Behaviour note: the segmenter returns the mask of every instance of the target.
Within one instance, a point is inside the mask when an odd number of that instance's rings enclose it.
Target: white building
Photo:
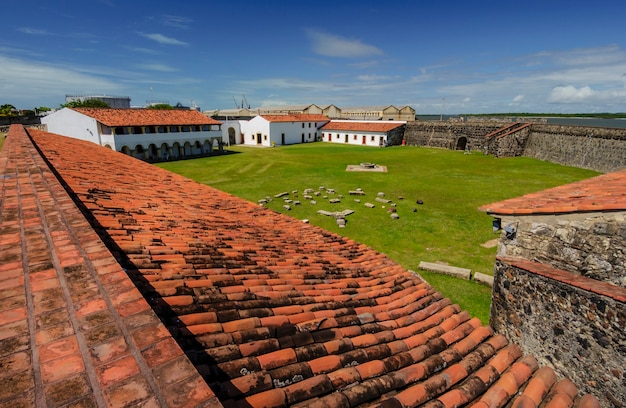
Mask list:
[[[165,160],[210,154],[216,149],[221,151],[223,146],[222,138],[221,123],[195,110],[112,109],[104,108],[64,108],[41,119],[42,124],[46,125],[49,132],[88,141],[145,160]]]
[[[404,133],[405,121],[365,121],[343,120],[334,120],[321,127],[321,132],[322,140],[326,142],[357,145],[376,146],[381,147],[401,144],[403,139]]]
[[[319,128],[329,121],[328,117],[317,114],[287,114],[285,115],[259,115],[248,121],[239,121],[241,127],[240,132],[243,144],[248,145],[256,145],[268,147],[278,145],[285,145],[312,142],[317,140],[319,135]]]

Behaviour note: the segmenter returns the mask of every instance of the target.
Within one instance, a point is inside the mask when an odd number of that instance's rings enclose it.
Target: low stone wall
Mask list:
[[[502,218],[502,225],[510,224],[517,230],[514,239],[502,238],[499,244],[498,256],[521,258],[542,263],[599,281],[607,282],[626,289],[626,212],[614,212],[612,213],[599,213],[563,215],[557,216],[539,216],[517,217],[513,219]]]
[[[619,288],[610,296],[581,288],[566,281],[567,272],[556,272],[551,276],[543,276],[499,260],[496,264],[491,311],[491,325],[495,331],[503,334],[512,341],[520,345],[524,352],[536,356],[540,363],[553,367],[560,375],[570,377],[579,388],[596,395],[604,407],[621,407],[620,402],[626,401],[626,303],[626,290]],[[609,285],[603,282],[596,285]]]

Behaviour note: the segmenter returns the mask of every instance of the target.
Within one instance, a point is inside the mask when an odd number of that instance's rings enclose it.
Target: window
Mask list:
[[[154,126],[149,126],[145,128],[145,133],[151,134],[152,133],[156,133],[156,130]]]
[[[353,135],[353,140],[357,140],[357,135]]]
[[[132,134],[143,134],[143,128],[139,126],[134,126],[136,127],[132,127]]]
[[[107,134],[107,135],[111,134],[112,129],[109,127],[105,125],[101,125],[101,133],[103,134]]]
[[[340,134],[337,134],[336,137],[336,139],[340,139]]]
[[[302,128],[305,128],[305,124],[303,122],[302,124]]]
[[[170,126],[169,128],[169,132],[171,132],[175,133],[179,132],[179,130],[178,126]]]
[[[190,126],[183,126],[181,127],[182,131],[183,132],[190,132]]]
[[[210,129],[210,125],[203,125],[202,127],[202,131],[209,131]]]
[[[375,136],[371,136],[371,141],[374,142],[375,140]]]
[[[166,126],[159,126],[157,129],[158,133],[167,133],[168,130]]]
[[[267,135],[263,135],[263,139],[266,140],[267,140]]]
[[[311,128],[311,124],[309,121],[308,126],[310,128]]]

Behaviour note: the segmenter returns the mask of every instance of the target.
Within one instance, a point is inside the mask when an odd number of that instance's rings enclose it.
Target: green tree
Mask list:
[[[69,102],[61,106],[63,107],[76,108],[84,107],[89,108],[109,108],[110,106],[106,102],[96,99],[85,99],[87,100]]]
[[[153,104],[146,107],[146,109],[163,110],[171,110],[175,108],[166,103],[160,103],[158,104]]]
[[[0,106],[0,116],[17,116],[19,112],[17,110],[13,105],[9,104],[4,104]]]

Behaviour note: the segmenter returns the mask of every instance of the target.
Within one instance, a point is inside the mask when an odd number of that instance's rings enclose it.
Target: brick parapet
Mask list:
[[[16,125],[11,130],[0,154],[0,165],[2,200],[0,204],[0,227],[3,233],[0,248],[0,346],[2,351],[0,405],[13,406],[137,406],[221,406],[216,397],[178,346],[140,293],[86,220],[38,153],[22,127]]]

